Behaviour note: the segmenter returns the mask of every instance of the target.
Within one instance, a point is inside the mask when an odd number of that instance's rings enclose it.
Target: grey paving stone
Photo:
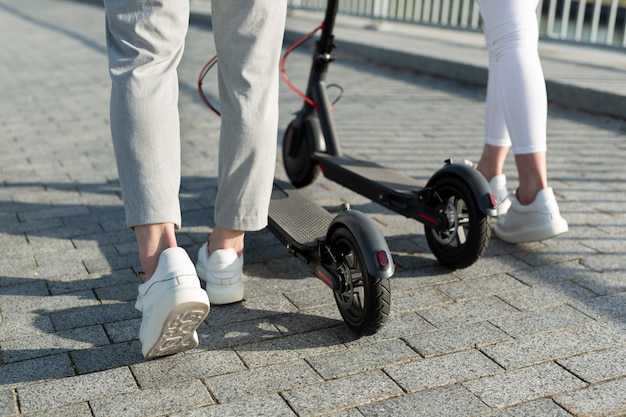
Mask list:
[[[616,380],[592,386],[555,397],[555,401],[567,410],[576,415],[623,415],[626,411],[626,379],[622,378]]]
[[[54,333],[43,333],[36,336],[10,340],[2,342],[3,358],[5,363],[16,362],[68,351],[91,348],[96,346],[108,344],[109,341],[101,326],[92,326]]]
[[[442,291],[450,297],[458,301],[466,299],[476,298],[499,294],[527,288],[526,286],[519,281],[506,274],[502,274],[491,277],[472,279],[466,279],[459,282],[441,285],[436,288]]]
[[[102,372],[39,383],[18,388],[17,393],[21,409],[23,413],[38,411],[54,407],[58,407],[85,401],[91,401],[98,398],[136,391],[137,386],[131,373],[127,367]]]
[[[609,272],[613,270],[622,270],[626,269],[626,260],[622,253],[608,253],[606,254],[601,254],[591,255],[584,257],[581,261],[582,264],[591,268],[596,271],[605,272]]]
[[[4,304],[23,300],[29,297],[40,297],[48,295],[48,290],[44,281],[38,281],[28,280],[16,285],[3,286],[0,295],[0,304]]]
[[[300,311],[296,313],[281,314],[268,318],[278,328],[281,333],[286,335],[312,331],[326,328],[341,327],[346,327],[336,304],[328,304]]]
[[[620,293],[612,294],[584,300],[574,303],[574,307],[594,318],[599,320],[612,318],[626,316],[626,292],[622,292]]]
[[[472,323],[466,326],[424,332],[405,337],[406,343],[426,358],[427,357],[469,349],[512,339],[511,337],[488,322]]]
[[[603,273],[589,274],[586,276],[574,279],[577,284],[581,286],[589,289],[597,294],[604,295],[615,293],[622,293],[626,292],[626,285],[623,279],[623,271],[609,271]]]
[[[331,352],[325,354],[307,358],[307,362],[325,379],[329,379],[370,370],[385,366],[385,365],[412,359],[422,359],[419,355],[400,340],[384,340],[384,341],[367,344],[361,344],[356,346],[352,346],[348,349]]]
[[[235,352],[230,350],[217,350],[205,352],[199,352],[195,350],[183,354],[179,354],[154,361],[146,361],[131,365],[131,369],[138,383],[141,388],[152,387],[175,383],[184,384],[188,381],[194,379],[208,378],[217,375],[230,374],[241,371],[246,369],[244,365]]]
[[[307,288],[294,291],[285,292],[284,295],[295,305],[300,309],[304,309],[322,305],[329,305],[327,304],[335,305],[335,301],[329,288],[321,284],[314,289],[321,289],[318,291],[312,291],[314,288]]]
[[[100,275],[94,274],[76,279],[71,277],[61,277],[58,279],[47,281],[51,294],[55,295],[97,289],[120,286],[138,283],[137,275],[132,269],[125,269],[106,274]]]
[[[138,338],[139,331],[141,323],[141,318],[136,318],[138,319],[125,320],[102,324],[109,338],[112,343],[117,343],[135,340]]]
[[[394,416],[431,417],[468,416],[472,416],[490,409],[471,393],[461,386],[458,385],[419,392],[377,403],[360,407],[359,409],[365,417]]]
[[[404,338],[406,336],[434,329],[433,326],[416,313],[411,312],[404,314],[392,314],[382,328],[378,330],[375,334],[363,337],[353,332],[346,332],[344,327],[337,327],[334,329],[340,339],[349,347],[361,344],[369,344],[378,341],[384,341],[390,339]]]
[[[541,399],[543,400],[538,400],[496,411],[485,415],[485,417],[535,417],[539,416],[544,417],[569,417],[573,414],[569,413],[550,399]]]
[[[522,337],[541,332],[560,329],[595,321],[592,318],[567,305],[551,307],[546,309],[520,313],[505,317],[496,318],[491,321],[494,325],[513,337]]]
[[[13,392],[9,389],[0,389],[0,415],[7,416],[12,415],[16,415],[18,412],[17,404],[14,398]]]
[[[90,401],[94,416],[133,416],[162,415],[208,405],[213,402],[205,387],[198,381],[188,381],[187,383],[164,386],[117,395],[106,398],[96,399]]]
[[[82,402],[84,403],[72,404],[72,405],[55,408],[50,408],[43,411],[31,413],[27,414],[28,417],[92,417],[93,415],[90,407],[87,402]]]
[[[329,353],[336,350],[346,349],[345,345],[341,342],[336,334],[330,329],[324,329],[322,330],[252,343],[236,347],[236,351],[240,356],[246,365],[250,367],[258,367],[265,366],[282,362],[287,362],[306,357]]]
[[[38,381],[73,376],[75,373],[71,362],[67,354],[61,354],[57,355],[52,355],[20,362],[0,365],[0,388],[13,388]]]
[[[586,386],[586,384],[554,363],[547,363],[539,365],[466,382],[462,384],[490,407],[503,407],[550,396]]]
[[[585,381],[591,383],[595,383],[612,379],[626,376],[626,346],[614,348],[581,354],[581,355],[556,361],[563,367]]]
[[[141,343],[137,340],[134,341],[112,344],[74,351],[69,353],[74,364],[77,374],[83,374],[106,370],[136,363],[144,360],[141,350]]]
[[[433,288],[418,288],[404,291],[395,291],[392,295],[391,314],[401,314],[410,311],[417,311],[451,303],[451,299],[441,292]]]
[[[435,387],[444,386],[497,373],[503,369],[477,350],[468,350],[461,352],[434,357],[399,365],[394,365],[384,368],[387,374],[408,392],[413,392]],[[419,378],[414,377],[419,374]]]
[[[280,337],[282,334],[268,318],[212,326],[203,324],[198,330],[200,347],[204,349],[219,349],[227,347],[237,346],[253,342]],[[206,321],[211,322],[212,317],[210,312]]]
[[[433,308],[419,312],[424,318],[438,327],[454,327],[491,319],[516,313],[517,310],[495,297],[485,297],[485,298],[463,301],[448,305]]]
[[[83,291],[75,293],[56,296],[34,297],[10,303],[3,304],[2,311],[4,319],[18,318],[25,315],[34,314],[39,315],[43,313],[49,314],[55,311],[71,310],[75,314],[76,309],[80,309],[99,304],[91,291]],[[66,329],[70,327],[65,327],[61,329]]]
[[[52,312],[51,317],[54,324],[57,329],[69,329],[105,323],[119,320],[123,320],[141,317],[141,313],[134,306],[134,302],[117,302],[115,303],[83,306]]]
[[[239,416],[274,417],[278,416],[293,417],[297,416],[278,394],[274,394],[262,397],[255,397],[239,401],[231,402],[223,404],[218,404],[186,411],[178,414],[172,414],[172,417],[206,417]]]
[[[321,415],[344,408],[348,408],[366,404],[397,396],[403,391],[381,371],[372,371],[353,376],[341,378],[290,390],[284,392],[283,397],[299,417]],[[330,397],[328,393],[334,393]]]
[[[460,278],[465,279],[504,273],[511,273],[518,270],[528,269],[529,265],[516,258],[509,255],[503,255],[505,256],[490,257],[482,258],[481,262],[474,263],[474,264],[467,268],[455,271],[454,274]]]
[[[575,337],[579,338],[582,344],[588,343],[589,350],[606,348],[626,344],[626,323],[621,319],[615,319],[574,329],[570,331]]]
[[[356,409],[352,409],[329,414],[328,417],[363,417],[363,415],[359,410],[355,408]]]
[[[577,261],[566,262],[555,265],[548,265],[535,268],[515,271],[510,274],[515,277],[515,278],[529,285],[542,285],[550,287],[558,281],[565,280],[573,280],[580,276],[587,276],[591,271]]]
[[[257,298],[230,305],[217,306],[211,310],[209,318],[211,325],[215,326],[268,317],[283,313],[296,313],[297,309],[288,299],[283,296],[279,297],[271,297]]]
[[[557,333],[539,334],[525,338],[508,341],[483,348],[483,352],[506,369],[513,369],[554,359],[566,357],[584,352],[591,347],[589,341],[570,332],[555,332]]]
[[[54,328],[50,319],[48,316],[27,315],[27,316],[12,320],[0,321],[0,342],[13,339],[37,335],[43,333],[54,333]]]
[[[283,363],[266,367],[250,369],[235,373],[207,378],[202,380],[219,403],[224,403],[255,396],[281,391],[315,383],[323,380],[303,359],[298,361]]]
[[[597,294],[579,285],[568,280],[547,282],[544,284],[533,284],[533,286],[519,291],[497,295],[502,299],[513,306],[523,311],[528,310],[534,310],[557,305],[572,303],[576,301],[595,297]]]
[[[521,251],[516,253],[516,257],[533,266],[551,265],[568,261],[577,260],[588,255],[596,254],[595,251],[583,245],[579,242],[571,242],[565,237],[560,237],[546,243],[546,247],[531,251]]]

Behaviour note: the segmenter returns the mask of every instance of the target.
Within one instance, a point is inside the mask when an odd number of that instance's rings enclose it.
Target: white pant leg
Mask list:
[[[275,170],[278,121],[278,99],[279,65],[286,15],[286,0],[212,0],[213,29],[218,57],[218,71],[221,119],[218,190],[214,218],[216,225],[231,229],[248,231],[259,230],[266,226],[273,179]]]
[[[489,74],[485,121],[485,143],[496,146],[512,146],[513,154],[525,154],[546,151],[547,99],[545,81],[537,49],[538,43],[538,29],[536,11],[538,0],[477,0],[483,17],[486,42],[489,53]]]
[[[171,222],[180,227],[181,217],[178,196],[180,181],[180,146],[177,67],[183,53],[184,41],[188,29],[189,11],[188,0],[105,0],[107,40],[110,72],[112,83],[110,108],[112,136],[124,202],[127,225],[131,227],[144,224]]]

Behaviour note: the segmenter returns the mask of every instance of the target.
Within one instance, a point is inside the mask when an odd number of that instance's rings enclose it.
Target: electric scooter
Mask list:
[[[438,260],[447,267],[455,269],[468,267],[481,257],[488,244],[491,233],[487,217],[496,215],[496,200],[483,176],[464,163],[453,163],[450,159],[430,177],[423,187],[413,178],[390,170],[373,162],[358,160],[342,153],[331,112],[332,103],[328,99],[326,80],[329,65],[334,59],[333,31],[338,8],[338,0],[328,0],[320,37],[316,44],[305,95],[294,88],[285,75],[284,64],[289,53],[317,31],[311,32],[289,48],[281,60],[281,73],[286,82],[303,97],[304,103],[286,129],[282,146],[283,164],[289,179],[296,188],[304,187],[312,183],[322,171],[325,177],[407,217],[416,220],[424,225],[426,239],[430,249]]]
[[[312,273],[332,289],[339,311],[347,326],[361,335],[371,335],[381,328],[388,318],[390,310],[390,291],[389,278],[393,275],[395,268],[387,243],[374,221],[360,211],[350,209],[349,204],[343,204],[339,213],[335,215],[311,201],[291,184],[275,179],[269,208],[268,229],[283,243],[292,254],[304,262]],[[219,116],[219,111],[209,102],[203,92],[202,81],[206,74],[217,61],[217,56],[209,61],[202,70],[198,82],[198,91],[203,102]]]

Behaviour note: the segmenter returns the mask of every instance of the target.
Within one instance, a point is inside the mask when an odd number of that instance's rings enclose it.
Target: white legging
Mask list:
[[[477,0],[483,20],[486,43],[489,54],[489,68],[485,120],[485,144],[501,147],[512,147],[513,154],[528,154],[546,151],[547,98],[545,80],[538,53],[538,26],[536,12],[538,0]]]
[[[112,85],[111,98],[111,129],[128,227],[160,223],[173,223],[180,228],[181,218],[178,194],[180,185],[180,138],[177,67],[182,56],[189,18],[189,0],[105,0],[107,44]],[[275,165],[278,122],[279,63],[286,16],[286,0],[211,0],[214,39],[219,58],[218,73],[221,119],[219,154],[218,187],[214,218],[217,225],[225,228],[248,231],[261,229],[266,226]]]

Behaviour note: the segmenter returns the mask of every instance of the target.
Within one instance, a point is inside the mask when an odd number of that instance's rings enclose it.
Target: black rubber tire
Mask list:
[[[290,181],[295,187],[300,188],[304,187],[312,183],[319,175],[321,171],[319,165],[311,156],[315,149],[315,141],[313,128],[308,121],[304,121],[299,128],[296,128],[296,120],[292,120],[288,126],[284,134],[282,150],[283,164],[287,175]],[[299,143],[298,153],[295,156],[291,156],[289,150],[290,144]]]
[[[432,184],[433,191],[443,200],[442,208],[448,215],[451,225],[450,230],[440,231],[425,226],[426,239],[433,254],[442,264],[452,269],[458,269],[465,268],[473,264],[482,256],[489,242],[491,231],[489,224],[488,216],[479,209],[474,195],[466,183],[459,177],[452,175],[443,177]]]
[[[388,318],[390,310],[390,286],[388,278],[377,278],[367,272],[362,252],[352,233],[346,227],[339,227],[334,230],[329,242],[330,251],[338,264],[339,275],[342,277],[341,288],[333,292],[339,310],[347,326],[362,335],[371,335],[381,328]]]

